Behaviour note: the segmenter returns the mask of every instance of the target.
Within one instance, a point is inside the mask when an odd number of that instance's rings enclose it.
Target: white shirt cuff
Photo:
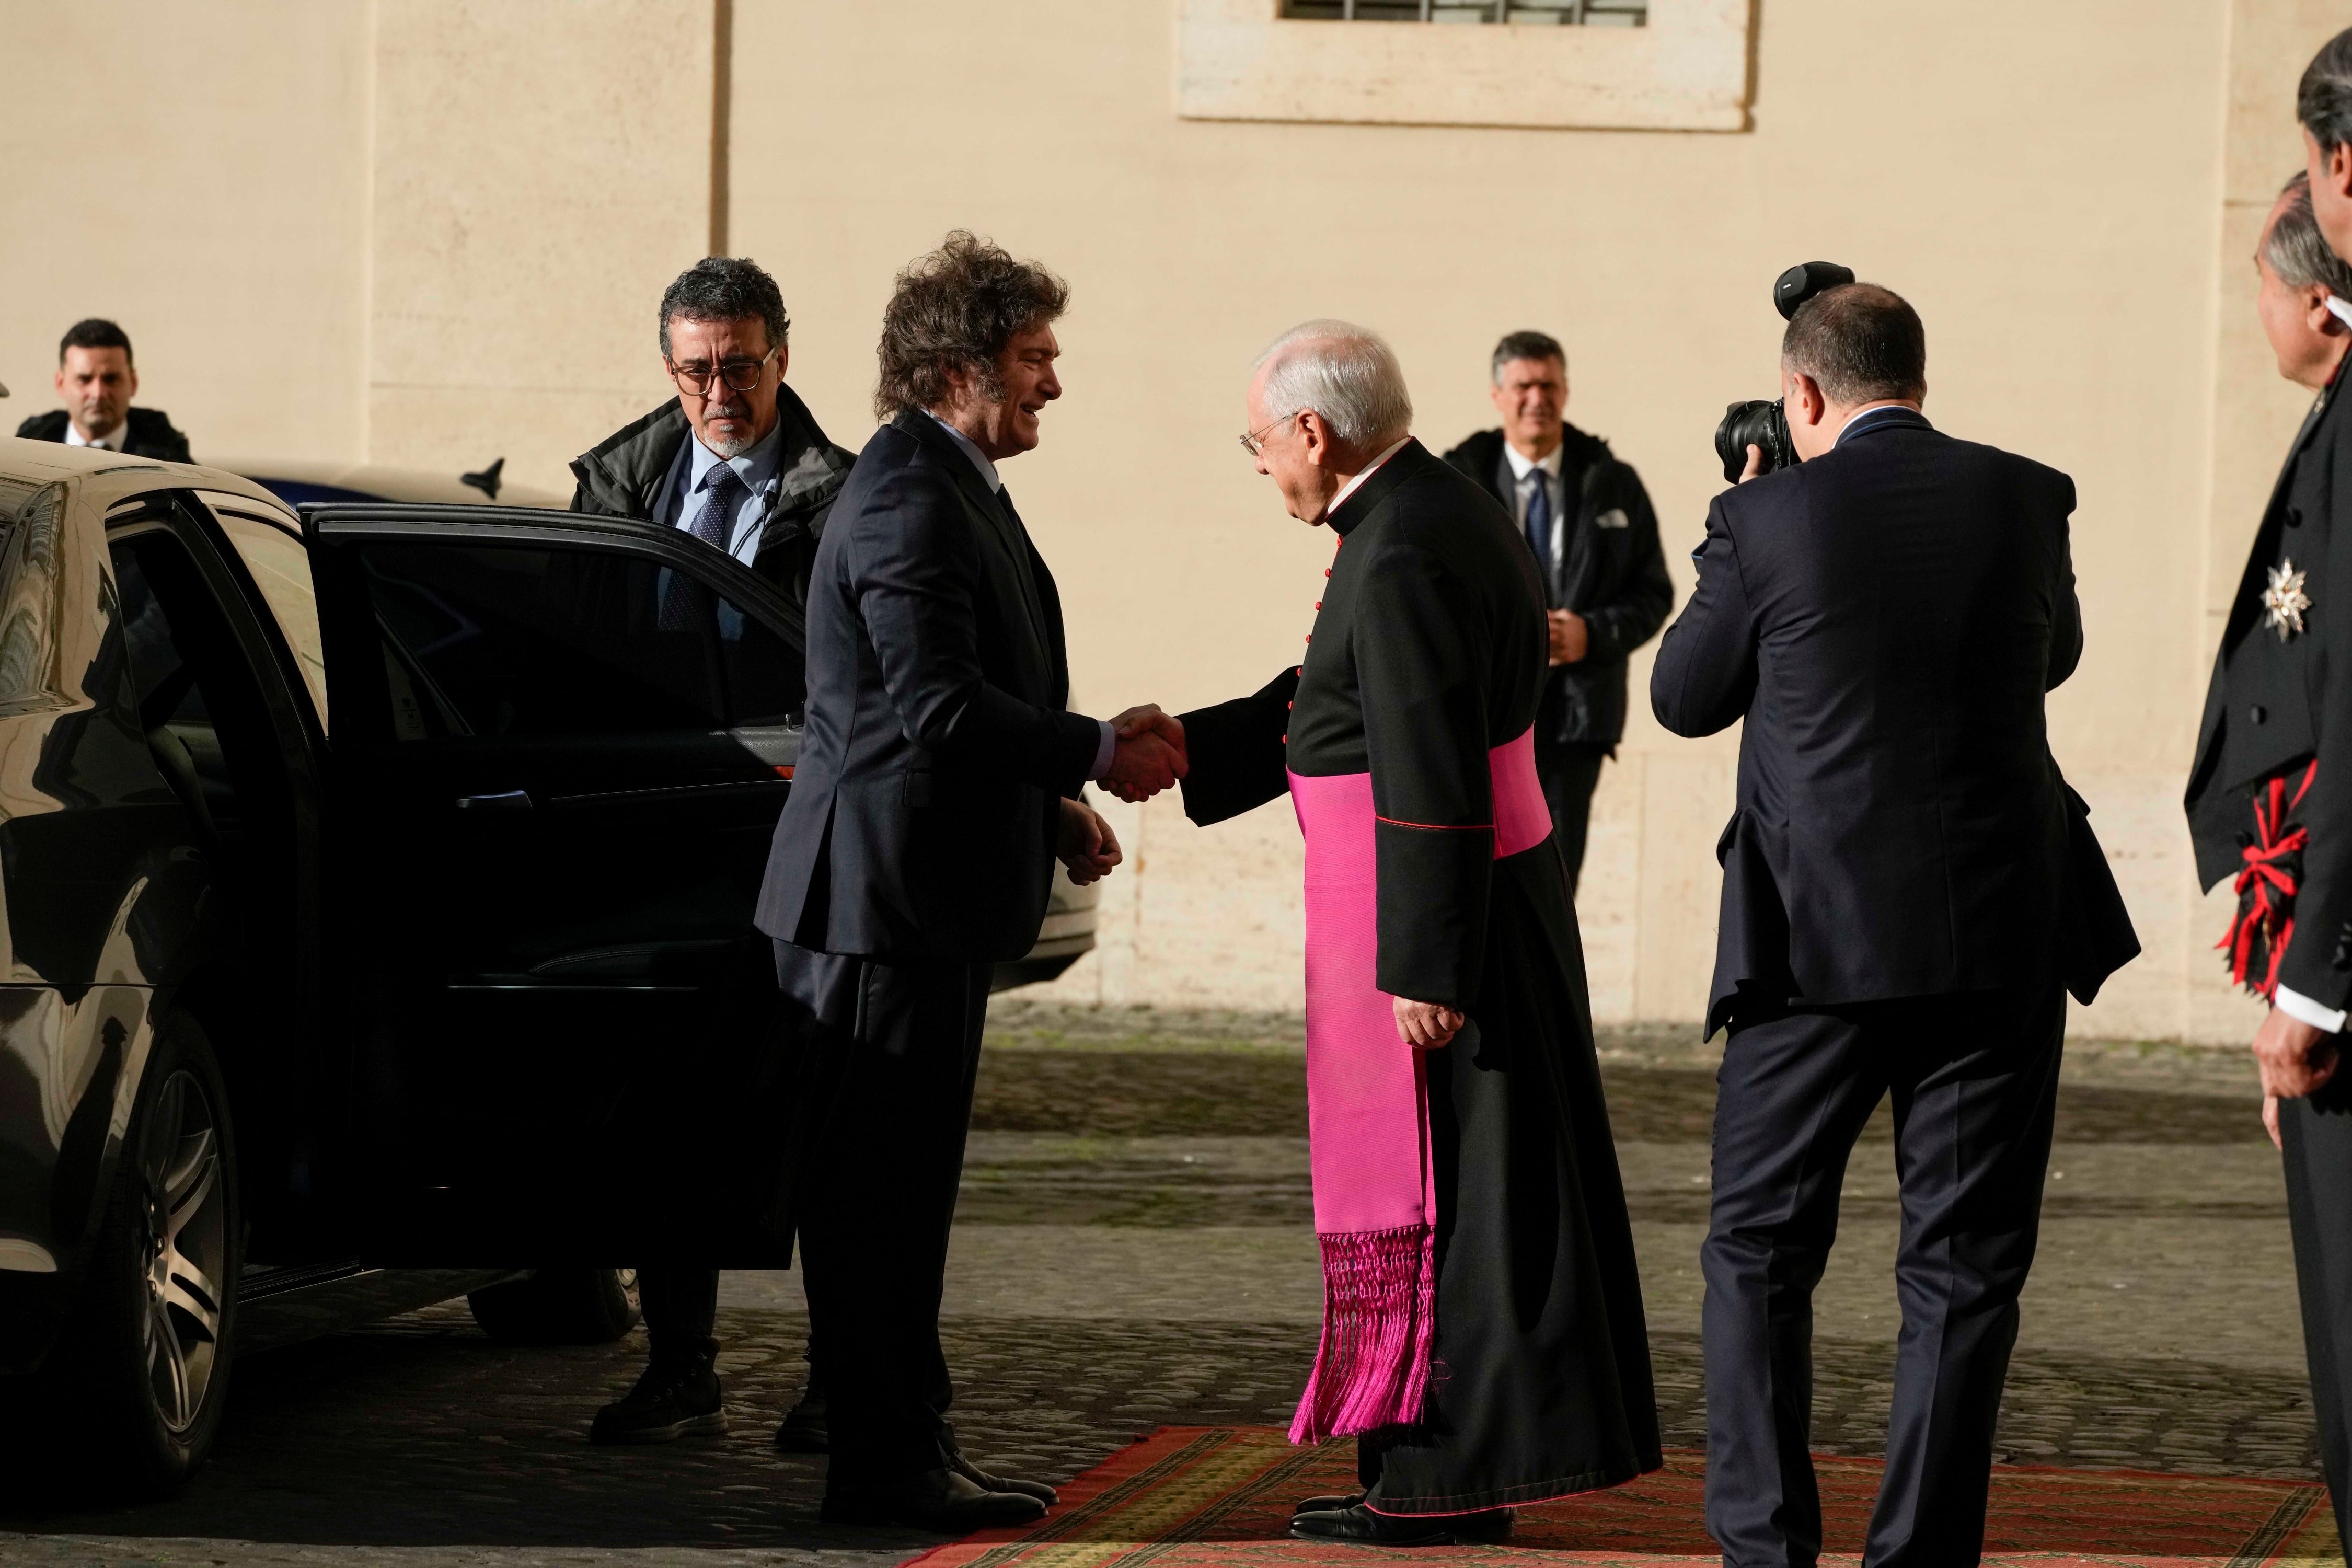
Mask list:
[[[1097,720],[1101,731],[1098,747],[1091,770],[1087,776],[1089,780],[1100,780],[1109,772],[1115,753],[1117,740],[1116,731],[1108,721]]]
[[[2347,1023],[2347,1010],[2330,1009],[2281,984],[2276,989],[2273,1000],[2276,1006],[2293,1017],[2324,1032],[2334,1034],[2343,1032]]]

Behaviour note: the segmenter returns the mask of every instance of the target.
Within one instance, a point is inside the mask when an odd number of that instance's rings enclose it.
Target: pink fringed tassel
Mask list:
[[[1433,1338],[1435,1285],[1433,1234],[1426,1225],[1386,1230],[1319,1236],[1326,1288],[1326,1309],[1318,1354],[1289,1433],[1293,1443],[1310,1443],[1420,1420],[1428,1390]]]

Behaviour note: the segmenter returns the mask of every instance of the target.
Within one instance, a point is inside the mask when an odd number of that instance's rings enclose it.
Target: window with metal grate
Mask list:
[[[1648,22],[1649,0],[1282,0],[1280,15],[1286,19],[1308,20],[1643,26]]]

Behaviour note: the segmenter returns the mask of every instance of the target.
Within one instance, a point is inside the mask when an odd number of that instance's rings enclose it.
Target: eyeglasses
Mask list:
[[[1267,433],[1297,418],[1297,411],[1275,420],[1256,430],[1238,437],[1242,447],[1254,459],[1262,456],[1264,438]]]
[[[680,390],[692,396],[707,396],[713,382],[717,380],[734,392],[749,392],[758,385],[768,362],[775,357],[778,350],[773,349],[757,360],[739,359],[727,361],[714,370],[699,362],[689,362],[684,365],[665,360],[674,381]]]

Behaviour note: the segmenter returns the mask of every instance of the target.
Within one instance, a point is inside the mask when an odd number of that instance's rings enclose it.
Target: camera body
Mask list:
[[[1715,435],[1715,446],[1727,482],[1738,482],[1745,468],[1748,445],[1759,447],[1762,473],[1794,465],[1798,460],[1782,399],[1736,402],[1730,405]],[[1785,321],[1792,318],[1799,307],[1825,290],[1856,281],[1852,269],[1834,263],[1814,261],[1790,268],[1777,278],[1771,292],[1775,307]]]

